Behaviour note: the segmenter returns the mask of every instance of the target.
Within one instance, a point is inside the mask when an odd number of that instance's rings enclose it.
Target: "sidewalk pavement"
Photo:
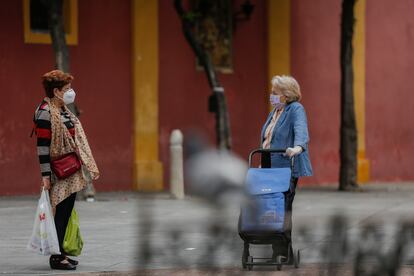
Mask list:
[[[95,202],[77,201],[75,205],[80,219],[81,230],[85,244],[78,268],[73,272],[50,270],[48,264],[48,257],[41,256],[28,252],[25,248],[32,230],[35,209],[37,205],[38,196],[0,197],[0,275],[194,275],[239,275],[243,273],[240,263],[243,244],[237,233],[238,207],[233,205],[226,209],[214,206],[194,198],[179,200],[172,199],[168,194],[142,194],[131,192],[120,192],[116,193],[98,193]],[[399,221],[404,220],[414,221],[414,183],[365,184],[360,192],[338,192],[335,186],[311,188],[307,187],[297,189],[293,213],[293,239],[295,247],[301,250],[301,268],[297,269],[286,267],[276,275],[319,275],[319,269],[327,269],[323,250],[340,242],[327,232],[332,214],[339,212],[347,216],[346,233],[351,244],[361,243],[360,232],[368,223],[373,222],[380,227],[381,234],[384,238],[380,244],[386,249],[394,246]],[[404,267],[400,275],[414,275],[414,251],[412,245],[407,252]],[[255,246],[252,250],[252,254],[264,256],[271,254],[267,246]],[[275,268],[254,268],[255,272],[245,273],[249,275],[270,275]],[[347,264],[338,264],[339,275],[352,275],[352,266]],[[210,226],[217,224],[223,225],[228,231],[224,232]]]

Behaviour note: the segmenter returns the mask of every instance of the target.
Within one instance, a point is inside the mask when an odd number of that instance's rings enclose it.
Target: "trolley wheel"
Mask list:
[[[295,268],[299,268],[300,260],[300,251],[296,249],[295,251],[294,249],[294,266]]]
[[[253,257],[252,256],[248,256],[247,258],[247,262],[252,263],[253,263]],[[250,271],[251,269],[252,271],[253,265],[247,265],[247,269]]]
[[[282,269],[282,265],[280,264],[279,263],[276,267],[277,271],[281,271]]]

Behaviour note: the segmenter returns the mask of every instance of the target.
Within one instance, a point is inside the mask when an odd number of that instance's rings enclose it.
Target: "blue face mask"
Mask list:
[[[271,94],[270,97],[270,101],[271,105],[277,109],[281,108],[285,106],[285,105],[286,104],[281,102],[281,97],[282,96],[278,95]]]

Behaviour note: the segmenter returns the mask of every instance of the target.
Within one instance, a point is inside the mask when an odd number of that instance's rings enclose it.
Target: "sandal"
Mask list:
[[[62,256],[51,256],[49,260],[50,267],[53,269],[62,270],[76,270],[76,266],[72,264]]]
[[[79,262],[75,260],[70,258],[67,256],[64,258],[71,264],[76,266],[76,264],[77,266]]]

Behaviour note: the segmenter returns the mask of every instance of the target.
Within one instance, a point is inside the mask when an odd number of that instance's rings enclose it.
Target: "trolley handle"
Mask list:
[[[248,161],[249,167],[250,168],[252,164],[252,159],[254,155],[254,154],[259,153],[263,154],[264,153],[285,153],[286,151],[286,149],[265,149],[259,148],[250,152]],[[295,157],[294,156],[290,158],[291,164],[291,169],[293,173],[294,164],[294,161]]]

